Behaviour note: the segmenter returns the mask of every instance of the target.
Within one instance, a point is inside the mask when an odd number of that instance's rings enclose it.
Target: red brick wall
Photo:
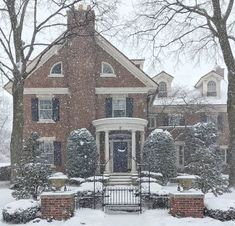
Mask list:
[[[40,136],[47,137],[55,137],[57,141],[62,142],[62,158],[63,165],[57,170],[64,170],[64,164],[66,161],[66,142],[69,134],[73,129],[86,128],[92,132],[95,132],[92,123],[93,120],[105,117],[105,99],[108,95],[95,95],[95,87],[144,87],[144,84],[141,82],[124,67],[96,44],[93,37],[89,36],[84,37],[80,36],[71,40],[28,78],[25,83],[25,88],[37,88],[64,87],[69,88],[70,95],[53,95],[60,100],[60,121],[53,123],[41,123],[32,121],[31,110],[31,99],[37,95],[24,95],[24,113],[25,119],[24,132],[24,136],[28,137],[31,132],[38,132]],[[134,112],[133,117],[146,118],[146,94],[133,94],[128,96],[133,97],[134,105]],[[116,78],[100,78],[102,60],[112,65],[117,76]],[[57,61],[62,61],[63,65],[63,71],[64,77],[53,78],[48,77],[51,68]]]
[[[56,220],[61,220],[70,218],[74,214],[75,206],[74,196],[72,195],[48,195],[46,196],[42,196],[41,199],[41,206],[42,218],[46,219],[50,219],[52,218]]]
[[[201,195],[197,197],[193,195],[194,196],[186,195],[178,196],[178,197],[173,195],[173,196],[170,197],[170,212],[172,216],[177,217],[188,217],[201,218],[203,217],[204,205],[204,197],[205,196]]]

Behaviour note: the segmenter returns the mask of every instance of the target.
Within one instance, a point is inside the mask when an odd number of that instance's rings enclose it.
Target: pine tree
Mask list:
[[[43,191],[48,189],[50,185],[49,186],[48,176],[52,174],[51,166],[47,164],[39,162],[40,158],[39,147],[39,140],[38,142],[39,137],[37,133],[32,133],[29,139],[25,140],[23,146],[22,157],[19,163],[16,165],[15,170],[17,171],[16,174],[17,175],[14,182],[14,192],[11,194],[17,199],[23,199],[32,198],[37,199],[38,195]]]
[[[216,195],[220,193],[225,190],[225,184],[223,178],[221,177],[222,173],[222,162],[221,153],[218,146],[216,142],[217,140],[217,131],[216,126],[212,123],[198,123],[188,130],[186,138],[186,145],[185,152],[187,156],[186,161],[186,166],[185,168],[186,172],[199,176],[196,182],[195,187],[200,189],[203,193],[207,193],[208,191],[212,191]]]
[[[151,171],[156,172],[162,173],[163,177],[163,183],[168,183],[169,179],[176,176],[176,162],[175,147],[173,139],[170,133],[166,131],[155,129],[149,136],[146,141],[144,145],[143,152],[143,160],[145,165],[149,166]]]
[[[94,138],[88,130],[84,128],[76,130],[75,130],[70,133],[67,144],[67,172],[70,177],[81,177],[86,178],[91,176],[94,175],[97,165],[98,155],[97,150],[96,143]]]

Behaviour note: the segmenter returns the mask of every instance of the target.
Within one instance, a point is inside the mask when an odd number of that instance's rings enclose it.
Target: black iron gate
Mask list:
[[[107,209],[118,210],[133,211],[137,211],[141,212],[142,211],[141,204],[141,193],[138,187],[132,186],[108,186],[103,188],[103,205],[104,209],[109,208]]]

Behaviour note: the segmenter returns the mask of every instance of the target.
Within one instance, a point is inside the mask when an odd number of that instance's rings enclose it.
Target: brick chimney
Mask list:
[[[221,66],[216,66],[215,71],[215,72],[223,77],[224,77],[224,68],[219,67]]]
[[[92,10],[90,5],[88,5],[85,9],[84,7],[81,3],[78,7],[79,8],[72,7],[67,13],[67,22],[68,30],[75,33],[79,33],[81,35],[89,35],[94,34],[95,28],[95,15],[94,10]]]

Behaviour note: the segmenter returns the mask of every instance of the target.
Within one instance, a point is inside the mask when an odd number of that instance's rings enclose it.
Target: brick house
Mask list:
[[[176,146],[177,166],[179,169],[183,169],[186,156],[184,152],[185,142],[185,135],[186,127],[189,127],[199,122],[213,122],[217,126],[218,132],[218,143],[226,165],[227,161],[227,153],[229,132],[227,116],[227,82],[224,78],[224,70],[219,67],[202,76],[194,76],[175,78],[171,75],[163,71],[152,78],[159,84],[158,95],[149,110],[149,129],[150,131],[156,128],[161,128],[170,132],[173,136]]]
[[[145,133],[147,125],[147,96],[149,92],[155,92],[158,86],[150,77],[143,72],[143,59],[130,60],[102,36],[95,31],[95,14],[90,8],[84,9],[80,6],[78,10],[68,12],[68,30],[72,35],[63,44],[54,46],[43,55],[41,60],[35,71],[25,80],[24,95],[24,137],[29,137],[32,132],[36,131],[40,136],[40,148],[42,153],[41,157],[51,164],[55,165],[57,170],[65,171],[67,138],[71,131],[81,128],[86,128],[95,136],[101,163],[105,164],[105,173],[120,172],[136,172],[136,160],[139,161],[143,144],[145,139]],[[32,68],[40,55],[27,66]],[[10,82],[5,88],[10,91],[11,87]],[[78,28],[76,22],[81,23]]]

